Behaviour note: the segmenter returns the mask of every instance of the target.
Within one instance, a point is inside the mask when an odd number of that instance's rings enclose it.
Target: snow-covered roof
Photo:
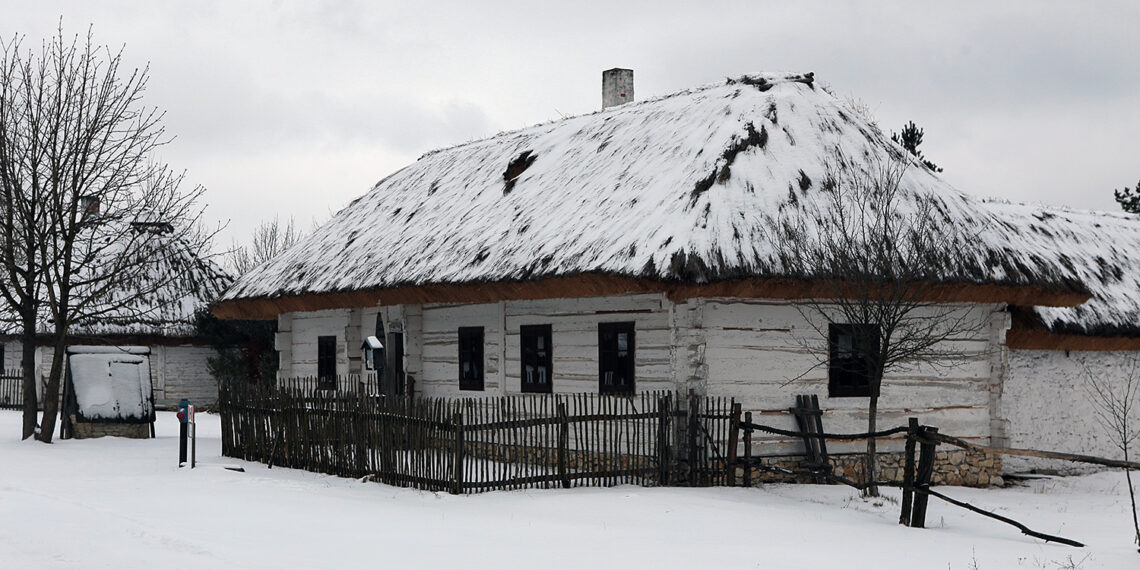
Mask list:
[[[992,200],[985,203],[1010,230],[1018,233],[1030,251],[1048,252],[1087,287],[1091,294],[1091,300],[1073,307],[1033,307],[1031,311],[1051,333],[1102,336],[1140,336],[1140,215],[1081,210],[1059,207]]]
[[[384,179],[291,249],[240,278],[223,296],[223,303],[411,286],[531,281],[543,278],[595,274],[694,284],[740,279],[789,277],[779,261],[776,229],[783,215],[825,221],[831,203],[820,185],[837,152],[866,169],[901,153],[888,137],[832,95],[814,85],[812,74],[774,73],[753,75],[520,130],[430,153]],[[961,193],[917,163],[904,174],[902,208],[926,201],[939,215],[938,225],[972,238],[945,244],[944,282],[1035,286],[1058,291],[1084,291],[1064,270],[1060,253],[1027,247],[1018,227],[1002,223],[981,201]]]
[[[119,239],[148,262],[141,270],[131,266],[131,273],[136,275],[108,291],[101,299],[101,307],[87,308],[92,317],[76,324],[70,332],[74,335],[104,336],[109,335],[132,335],[186,337],[194,335],[193,312],[208,306],[232,283],[233,278],[213,260],[194,253],[178,235],[165,232],[141,232],[133,227],[110,239]],[[0,314],[0,333],[19,334],[19,325],[10,314]],[[39,333],[52,333],[53,329],[44,306],[44,316],[40,318]],[[106,248],[102,255],[109,258],[122,255],[121,248]],[[106,271],[104,266],[96,271]]]

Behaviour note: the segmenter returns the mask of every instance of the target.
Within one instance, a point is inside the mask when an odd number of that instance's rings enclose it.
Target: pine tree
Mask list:
[[[1131,189],[1127,187],[1120,190],[1114,190],[1114,197],[1123,210],[1129,213],[1140,213],[1140,182],[1138,182],[1135,189]]]
[[[913,121],[909,121],[904,127],[900,133],[892,133],[891,137],[893,141],[901,146],[914,156],[920,160],[924,166],[935,172],[942,172],[943,169],[925,158],[922,152],[917,148],[922,144],[924,133],[923,129],[917,127]]]

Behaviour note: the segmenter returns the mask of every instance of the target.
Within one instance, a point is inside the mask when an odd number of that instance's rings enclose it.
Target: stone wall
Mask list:
[[[932,482],[936,485],[957,485],[975,487],[1002,486],[1002,457],[959,449],[944,449],[936,452]],[[864,481],[863,454],[845,454],[829,456],[835,475],[860,482]],[[879,455],[878,476],[879,480],[901,481],[903,477],[904,453],[883,453]],[[752,482],[811,482],[810,476],[799,475],[795,476],[777,472],[754,469],[752,473]],[[790,470],[800,469],[800,463],[805,459],[801,456],[758,457],[762,465]],[[738,482],[743,482],[743,469],[737,469]]]

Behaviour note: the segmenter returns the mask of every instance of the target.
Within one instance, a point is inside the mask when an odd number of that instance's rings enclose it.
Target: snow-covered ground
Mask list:
[[[1139,568],[1140,556],[1131,542],[1131,523],[1122,473],[1037,481],[1029,485],[997,490],[941,488],[946,493],[1022,521],[1034,529],[1087,542],[1083,549],[1043,543],[1003,524],[933,500],[926,530],[898,526],[897,491],[888,490],[886,500],[867,503],[846,487],[773,485],[749,489],[618,488],[499,492],[462,497],[416,491],[221,458],[217,416],[199,415],[199,469],[177,468],[177,421],[171,413],[159,413],[158,439],[62,441],[50,446],[19,440],[19,413],[0,409],[0,568],[139,568],[151,566],[237,568],[713,568],[933,568],[941,569],[1070,568]],[[224,470],[222,465],[243,465],[245,473]]]

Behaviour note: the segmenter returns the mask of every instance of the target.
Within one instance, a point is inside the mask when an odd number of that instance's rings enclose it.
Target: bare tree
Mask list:
[[[240,276],[280,254],[297,242],[304,236],[304,232],[296,227],[295,221],[291,216],[286,222],[282,222],[278,217],[260,223],[254,230],[248,244],[242,245],[236,243],[226,257],[227,264],[234,274]]]
[[[1086,367],[1085,372],[1085,385],[1093,404],[1099,412],[1097,419],[1104,432],[1109,436],[1114,446],[1121,450],[1123,461],[1129,461],[1131,447],[1140,435],[1140,367],[1136,358],[1131,358],[1127,373],[1120,383],[1098,376]],[[1135,491],[1132,481],[1130,469],[1124,469],[1130,497],[1135,534],[1134,542],[1140,547],[1140,522],[1137,517],[1137,507]]]
[[[817,341],[809,341],[819,360],[816,366],[827,365],[830,374],[866,382],[848,395],[868,396],[868,432],[876,432],[879,396],[884,375],[897,369],[952,366],[968,356],[951,341],[975,338],[985,323],[966,306],[936,302],[933,288],[946,279],[945,247],[960,240],[947,223],[936,223],[935,209],[937,197],[903,193],[902,182],[910,163],[901,155],[869,164],[857,164],[837,152],[822,182],[823,201],[818,217],[798,213],[782,216],[779,233],[780,255],[788,273],[806,285],[794,305],[826,344],[827,350],[819,351]],[[865,458],[866,496],[876,496],[876,439],[869,438]]]
[[[3,181],[20,204],[12,206],[15,211],[42,209],[38,217],[24,216],[23,222],[37,228],[26,232],[38,240],[31,250],[39,261],[28,278],[38,283],[38,303],[50,324],[54,355],[43,397],[44,416],[38,438],[50,443],[56,420],[60,383],[70,331],[76,325],[153,322],[164,307],[156,293],[184,277],[191,268],[172,260],[172,252],[205,255],[212,234],[200,231],[202,187],[182,190],[183,176],[152,160],[157,149],[169,141],[161,124],[162,112],[141,104],[148,77],[147,69],[123,70],[120,52],[93,45],[91,34],[67,40],[61,30],[37,52],[22,49],[17,39],[5,48],[5,68],[14,70],[4,81],[22,87],[11,96],[10,106],[28,110],[0,127],[23,135],[3,138],[2,170],[11,172]],[[34,199],[35,206],[22,203]]]
[[[0,217],[0,265],[4,275],[0,280],[0,295],[8,311],[1,311],[10,325],[20,330],[22,350],[21,356],[23,405],[22,438],[31,437],[35,433],[37,406],[35,368],[36,334],[42,303],[42,286],[41,271],[43,264],[40,247],[47,225],[46,210],[43,204],[44,185],[32,182],[45,171],[48,162],[47,151],[51,138],[45,136],[49,119],[39,102],[50,94],[43,92],[47,68],[19,57],[19,41],[0,42]]]

